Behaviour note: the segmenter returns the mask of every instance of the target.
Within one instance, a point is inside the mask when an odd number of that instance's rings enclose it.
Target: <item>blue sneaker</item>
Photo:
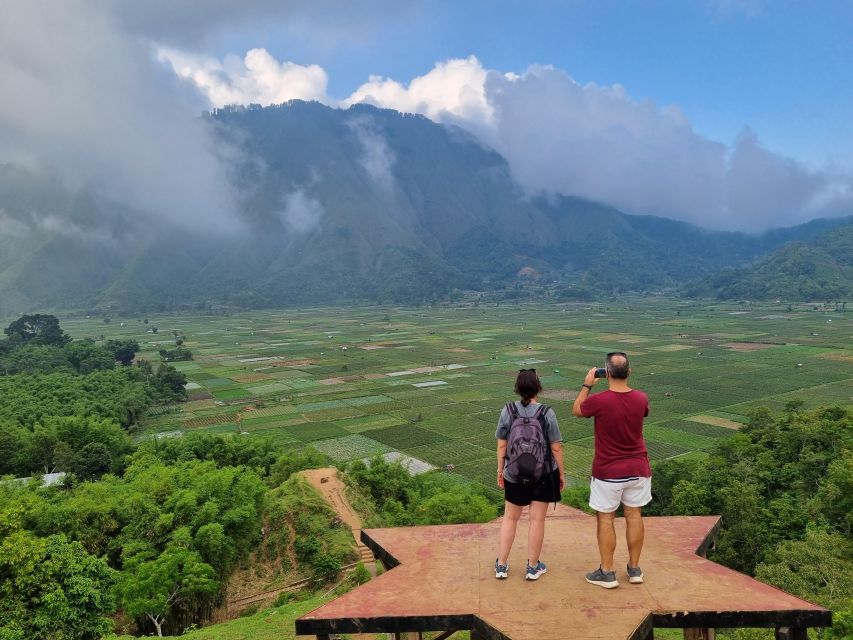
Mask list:
[[[498,559],[496,559],[495,564],[495,577],[498,579],[507,579],[508,575],[509,564],[499,564]]]
[[[537,580],[542,575],[547,572],[547,568],[545,564],[540,561],[534,566],[527,565],[525,580]]]

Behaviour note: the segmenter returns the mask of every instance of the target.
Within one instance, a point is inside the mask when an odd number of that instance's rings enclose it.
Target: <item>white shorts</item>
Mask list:
[[[652,500],[651,489],[651,477],[635,477],[603,480],[592,477],[590,485],[590,497],[589,504],[591,508],[598,512],[609,513],[616,511],[620,504],[631,507],[641,507],[647,505]]]

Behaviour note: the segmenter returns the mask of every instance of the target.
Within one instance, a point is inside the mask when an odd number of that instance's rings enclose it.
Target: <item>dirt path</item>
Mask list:
[[[352,508],[344,495],[345,485],[338,477],[336,467],[312,469],[299,472],[327,500],[342,520],[352,528],[354,533],[361,530],[362,524],[359,516]]]
[[[314,469],[299,472],[314,488],[318,490],[338,515],[351,529],[356,542],[360,560],[372,575],[376,576],[375,558],[367,546],[362,543],[360,538],[362,523],[359,516],[349,503],[345,495],[345,486],[338,476],[338,470],[333,467],[328,468]]]

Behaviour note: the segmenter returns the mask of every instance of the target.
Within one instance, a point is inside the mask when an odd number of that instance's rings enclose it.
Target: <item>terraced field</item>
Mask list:
[[[177,330],[195,355],[194,361],[175,364],[188,375],[190,401],[177,410],[153,409],[139,437],[188,432],[239,433],[248,438],[272,438],[285,447],[314,447],[340,462],[396,450],[439,467],[452,464],[455,472],[491,487],[494,480],[494,431],[499,409],[512,395],[513,380],[519,367],[536,366],[546,388],[543,398],[555,407],[566,442],[568,471],[574,480],[582,482],[589,472],[592,453],[592,422],[571,417],[570,403],[587,369],[602,363],[606,351],[623,350],[631,355],[633,385],[650,393],[651,409],[646,434],[652,460],[700,454],[718,440],[732,435],[757,405],[780,409],[789,401],[800,399],[810,406],[835,403],[853,407],[853,315],[805,307],[786,312],[772,306],[753,308],[646,299],[612,306],[569,304],[419,308],[332,308],[241,313],[227,316],[175,316],[115,318],[109,326],[94,319],[65,319],[62,324],[75,336],[135,337],[145,349],[141,355],[155,362],[163,342]]]

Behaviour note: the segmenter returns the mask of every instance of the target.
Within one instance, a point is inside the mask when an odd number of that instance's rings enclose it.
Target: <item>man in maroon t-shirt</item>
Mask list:
[[[598,380],[595,376],[596,368],[590,369],[573,406],[573,415],[586,418],[594,417],[595,449],[591,482],[590,505],[597,513],[597,537],[601,560],[600,568],[586,575],[587,582],[607,588],[619,587],[613,564],[616,541],[614,522],[616,510],[622,505],[626,523],[626,534],[629,557],[627,575],[630,583],[643,583],[643,575],[639,562],[644,536],[641,508],[651,501],[651,470],[643,434],[643,419],[649,414],[648,398],[645,393],[630,388],[626,382],[630,371],[627,355],[622,352],[612,352],[606,356],[606,374],[609,385],[609,390],[590,396],[591,390]]]

